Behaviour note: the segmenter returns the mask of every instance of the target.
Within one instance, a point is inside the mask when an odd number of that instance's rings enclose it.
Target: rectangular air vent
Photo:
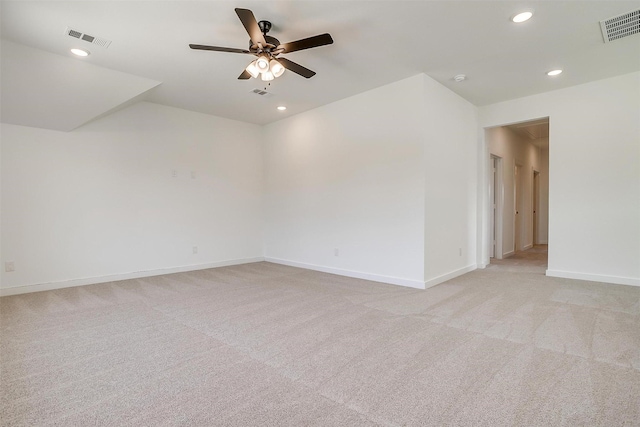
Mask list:
[[[64,33],[70,36],[87,42],[104,48],[108,48],[111,42],[112,41],[102,38],[93,36],[71,28],[67,27]]]
[[[629,36],[640,33],[640,9],[638,10],[632,11],[600,22],[601,29],[604,41],[606,43]]]
[[[249,93],[255,94],[262,97],[267,98],[272,97],[273,95],[273,94],[262,89],[254,89]]]

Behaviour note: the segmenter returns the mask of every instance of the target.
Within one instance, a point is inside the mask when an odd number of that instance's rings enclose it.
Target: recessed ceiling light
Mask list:
[[[72,53],[78,56],[85,57],[89,55],[90,53],[91,52],[81,49],[74,48],[70,50]]]
[[[548,77],[549,76],[555,76],[560,74],[564,71],[560,69],[557,69],[547,72]]]
[[[462,74],[459,74],[453,77],[453,79],[457,82],[461,82],[467,79],[466,75]]]
[[[511,18],[512,21],[516,23],[520,23],[524,22],[528,20],[532,17],[533,13],[532,11],[526,11],[517,14]]]
[[[281,111],[284,111],[288,108],[285,106],[278,106],[277,109]]]

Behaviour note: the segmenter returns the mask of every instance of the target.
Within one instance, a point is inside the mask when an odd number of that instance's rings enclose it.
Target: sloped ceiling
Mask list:
[[[140,96],[160,84],[160,82],[97,66],[81,61],[6,41],[2,41],[0,48],[2,52],[0,83],[2,98],[0,114],[4,123],[63,131],[70,131]]]
[[[15,44],[2,54],[3,74],[2,120],[70,130],[96,114],[163,82],[147,94],[147,101],[262,125],[421,73],[425,73],[478,107],[640,70],[640,34],[604,44],[599,21],[640,8],[639,1],[450,1],[353,0],[257,1],[35,1],[0,1],[0,32],[2,39]],[[241,54],[190,50],[189,43],[246,48],[250,39],[234,11],[235,7],[252,9],[258,20],[266,19],[274,23],[270,33],[284,43],[327,32],[336,41],[332,45],[286,54],[287,58],[318,72],[309,80],[288,71],[269,85],[254,79],[240,81],[236,79],[253,57]],[[107,49],[65,35],[67,26],[112,41]],[[509,20],[516,13],[533,7],[534,17],[521,25]],[[18,60],[15,43],[45,51],[46,55],[31,53]],[[70,56],[70,47],[89,48],[91,55],[83,60]],[[274,96],[262,97],[252,94],[253,88],[266,88]],[[552,79],[545,72],[559,67],[565,71]],[[465,73],[469,79],[457,84],[452,77]],[[285,113],[275,110],[278,104],[287,106]],[[29,61],[28,68],[18,61]]]

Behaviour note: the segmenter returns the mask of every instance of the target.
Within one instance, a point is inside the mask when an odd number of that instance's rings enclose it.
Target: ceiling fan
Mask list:
[[[257,22],[252,11],[247,9],[236,8],[235,11],[250,37],[249,49],[241,49],[192,44],[188,44],[191,49],[247,54],[253,55],[258,58],[251,62],[237,79],[244,80],[261,76],[262,81],[270,81],[282,75],[286,69],[307,78],[313,77],[317,73],[283,57],[279,57],[280,54],[285,54],[301,50],[332,44],[334,39],[327,33],[287,43],[281,44],[276,38],[267,35],[272,26],[271,22],[265,20]]]

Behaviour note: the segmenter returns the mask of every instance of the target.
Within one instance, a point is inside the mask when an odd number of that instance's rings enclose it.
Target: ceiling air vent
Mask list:
[[[77,39],[79,39],[104,48],[108,48],[111,42],[112,41],[102,38],[93,36],[67,27],[65,33],[66,34]]]
[[[602,32],[604,41],[606,43],[635,34],[640,33],[640,9],[639,9],[600,22]]]
[[[260,96],[267,97],[271,97],[273,94],[270,93],[265,90],[259,89],[254,89],[250,92],[252,93]]]

